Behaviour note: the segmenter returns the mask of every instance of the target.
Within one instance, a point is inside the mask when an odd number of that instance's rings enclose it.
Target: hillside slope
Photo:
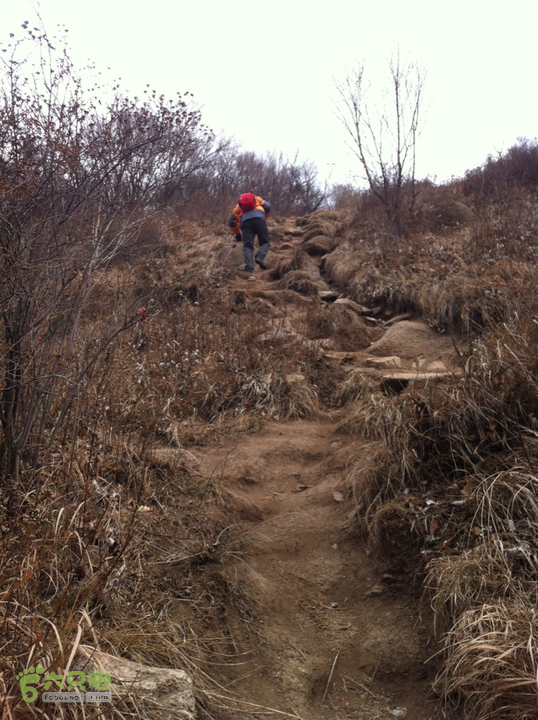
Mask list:
[[[358,528],[358,507],[349,478],[349,467],[368,452],[368,442],[343,430],[346,408],[328,407],[322,402],[303,419],[273,419],[255,432],[228,437],[202,447],[190,446],[189,451],[197,458],[202,476],[217,482],[222,505],[239,529],[230,549],[233,592],[241,597],[241,612],[228,607],[232,656],[219,675],[219,683],[232,688],[243,717],[284,716],[313,720],[325,718],[381,718],[406,717],[412,720],[441,717],[430,688],[438,668],[428,607],[420,602],[422,588],[413,551],[401,547],[402,552],[374,555]],[[342,373],[348,385],[375,383],[381,396],[409,385],[440,382],[453,370],[454,346],[450,338],[434,332],[426,322],[409,314],[400,317],[391,312],[376,320],[370,310],[340,296],[323,276],[322,257],[335,245],[330,236],[334,223],[318,220],[318,227],[302,229],[289,220],[278,227],[267,261],[269,270],[243,273],[240,245],[222,270],[225,286],[234,292],[244,312],[272,317],[272,329],[265,333],[267,344],[291,336],[317,348],[324,361]],[[305,377],[299,374],[287,379],[298,388],[305,385]],[[231,247],[225,246],[217,258],[221,263]]]

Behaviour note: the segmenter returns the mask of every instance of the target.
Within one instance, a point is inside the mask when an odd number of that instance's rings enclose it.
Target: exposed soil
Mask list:
[[[427,612],[423,622],[419,614],[420,583],[411,569],[374,560],[354,529],[354,510],[344,481],[346,462],[353,453],[360,452],[360,446],[338,436],[332,420],[269,422],[263,431],[198,451],[204,476],[218,475],[226,505],[243,519],[244,535],[235,560],[236,584],[251,615],[237,620],[231,630],[239,655],[246,652],[241,665],[228,671],[240,699],[263,707],[246,713],[245,718],[261,718],[270,708],[307,720],[327,718],[383,718],[404,717],[390,712],[405,708],[407,719],[422,720],[439,716],[429,690],[435,671],[435,663],[425,664],[435,649],[430,640]],[[331,683],[329,677],[336,658]]]
[[[190,449],[200,462],[200,472],[207,478],[218,478],[223,501],[231,516],[239,518],[241,539],[230,548],[233,585],[246,612],[230,612],[230,628],[236,659],[220,671],[228,688],[236,691],[242,718],[293,717],[303,720],[342,720],[405,717],[409,720],[437,719],[443,715],[430,689],[437,670],[436,651],[427,604],[421,601],[422,589],[415,559],[373,557],[364,538],[359,535],[355,506],[345,477],[349,459],[361,453],[362,441],[338,433],[339,410],[314,419],[266,423],[262,431],[225,438],[219,444]],[[351,374],[358,371],[395,383],[430,382],[447,372],[455,354],[451,340],[429,328],[420,318],[407,317],[377,326],[376,341],[346,352],[335,349],[334,338],[316,340],[329,360]],[[280,331],[302,333],[305,326],[304,315],[311,303],[325,311],[320,297],[310,298],[285,286],[282,279],[271,280],[271,271],[302,243],[301,233],[291,225],[267,258],[269,270],[251,275],[237,269],[227,279],[228,285],[242,295],[251,312],[266,312],[281,320]],[[319,280],[319,256],[304,271],[312,282]],[[241,268],[240,247],[234,253],[232,266]],[[316,284],[320,291],[330,286],[323,280]]]

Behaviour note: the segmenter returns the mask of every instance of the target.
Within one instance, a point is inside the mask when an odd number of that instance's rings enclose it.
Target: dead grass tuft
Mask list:
[[[286,290],[291,290],[303,296],[315,296],[319,294],[319,287],[311,280],[310,276],[311,274],[303,270],[294,270],[287,273],[282,280],[278,281],[275,285],[275,289]]]
[[[489,720],[496,718],[519,720],[536,716],[538,689],[536,684],[538,627],[534,608],[519,602],[487,604],[463,612],[448,635],[446,643],[446,660],[444,669],[436,684],[437,690],[449,701],[458,701],[462,704],[466,715],[480,720]]]
[[[364,398],[372,395],[375,386],[371,378],[359,372],[353,372],[345,381],[338,386],[335,393],[335,400],[340,407],[344,407],[357,403]],[[354,434],[361,434],[360,429],[353,424],[353,415],[348,414],[341,422],[340,429],[347,433]]]

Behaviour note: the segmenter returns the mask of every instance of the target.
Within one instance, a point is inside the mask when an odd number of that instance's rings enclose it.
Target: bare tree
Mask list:
[[[401,61],[400,54],[396,51],[389,63],[389,87],[384,89],[373,86],[367,81],[364,64],[359,64],[337,87],[340,102],[337,108],[337,115],[343,124],[350,138],[349,146],[360,162],[362,174],[374,196],[382,203],[393,230],[399,235],[404,231],[404,217],[413,213],[417,194],[415,173],[417,141],[420,130],[421,111],[424,97],[425,71],[414,63]]]
[[[22,458],[36,468],[42,452],[50,449],[58,437],[65,437],[66,427],[74,415],[72,411],[96,362],[116,335],[134,324],[133,317],[111,318],[104,336],[97,337],[87,352],[81,353],[76,343],[84,310],[98,270],[107,265],[136,234],[142,222],[154,211],[167,185],[181,183],[207,161],[213,150],[213,136],[201,123],[200,114],[184,96],[170,103],[151,94],[145,102],[116,97],[106,107],[99,98],[85,94],[63,47],[55,51],[45,34],[28,31],[29,36],[7,48],[0,65],[0,312],[0,475],[17,479]]]

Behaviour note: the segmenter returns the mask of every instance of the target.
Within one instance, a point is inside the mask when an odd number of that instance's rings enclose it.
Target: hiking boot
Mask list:
[[[263,270],[267,270],[267,267],[263,260],[257,259],[255,261],[258,266]]]
[[[253,273],[254,271],[254,267],[250,268],[249,267],[245,267],[245,272],[249,273]]]

